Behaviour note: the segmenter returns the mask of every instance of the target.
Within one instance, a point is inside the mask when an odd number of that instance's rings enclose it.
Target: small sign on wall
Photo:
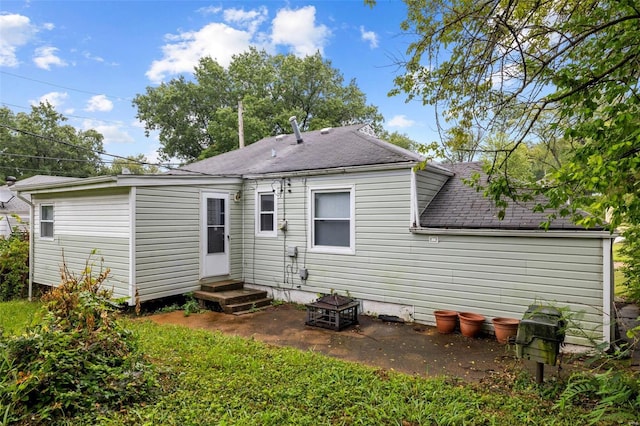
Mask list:
[[[434,244],[439,242],[438,236],[429,236],[428,240],[430,244]]]

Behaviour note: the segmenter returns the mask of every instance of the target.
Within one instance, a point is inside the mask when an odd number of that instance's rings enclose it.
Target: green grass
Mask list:
[[[621,249],[623,244],[621,243],[617,243],[613,244],[613,261],[616,262],[624,262],[627,258],[621,255],[620,253],[620,249]]]
[[[550,379],[539,389],[530,379],[515,375],[501,377],[501,381],[472,385],[444,377],[427,379],[372,368],[331,358],[315,352],[270,346],[254,340],[176,326],[158,325],[148,320],[127,320],[127,326],[139,336],[141,349],[153,360],[159,374],[162,388],[153,404],[127,406],[123,411],[73,420],[66,424],[139,425],[367,425],[551,424],[572,425],[584,423],[585,410],[571,406],[561,411],[553,408],[559,385]],[[8,312],[22,311],[21,317],[10,320],[12,330],[21,330],[28,322],[34,306],[21,302],[0,303],[0,318],[6,319]]]
[[[30,302],[22,300],[17,301],[3,302],[0,305],[0,327],[4,332],[4,334],[11,335],[19,334],[25,330],[31,322],[35,313],[40,307],[42,303],[36,302]]]

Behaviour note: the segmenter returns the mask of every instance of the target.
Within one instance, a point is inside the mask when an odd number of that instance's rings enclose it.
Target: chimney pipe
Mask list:
[[[297,121],[295,116],[293,116],[289,118],[289,120],[293,129],[294,135],[295,133],[297,143],[299,144],[303,142],[303,141],[299,128]]]
[[[17,181],[16,177],[12,176],[6,176],[6,185],[9,186],[13,186],[16,182]]]

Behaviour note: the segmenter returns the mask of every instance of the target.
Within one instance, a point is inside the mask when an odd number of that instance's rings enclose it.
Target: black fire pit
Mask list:
[[[358,309],[359,303],[353,299],[335,294],[331,294],[320,298],[314,302],[306,305],[307,311],[307,316],[306,325],[325,328],[339,331],[351,325],[358,324]]]

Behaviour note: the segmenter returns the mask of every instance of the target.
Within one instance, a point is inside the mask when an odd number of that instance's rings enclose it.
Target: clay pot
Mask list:
[[[457,324],[458,314],[456,311],[442,310],[435,310],[434,314],[436,321],[436,326],[439,333],[443,334],[447,334],[452,333],[455,329]]]
[[[474,337],[481,331],[485,318],[484,316],[479,314],[467,312],[462,312],[457,315],[459,315],[460,323],[460,327],[461,333],[465,336],[470,337]]]
[[[492,321],[496,338],[499,343],[504,344],[508,343],[510,337],[515,337],[517,334],[519,323],[520,322],[518,319],[510,318],[497,317],[492,319]]]

